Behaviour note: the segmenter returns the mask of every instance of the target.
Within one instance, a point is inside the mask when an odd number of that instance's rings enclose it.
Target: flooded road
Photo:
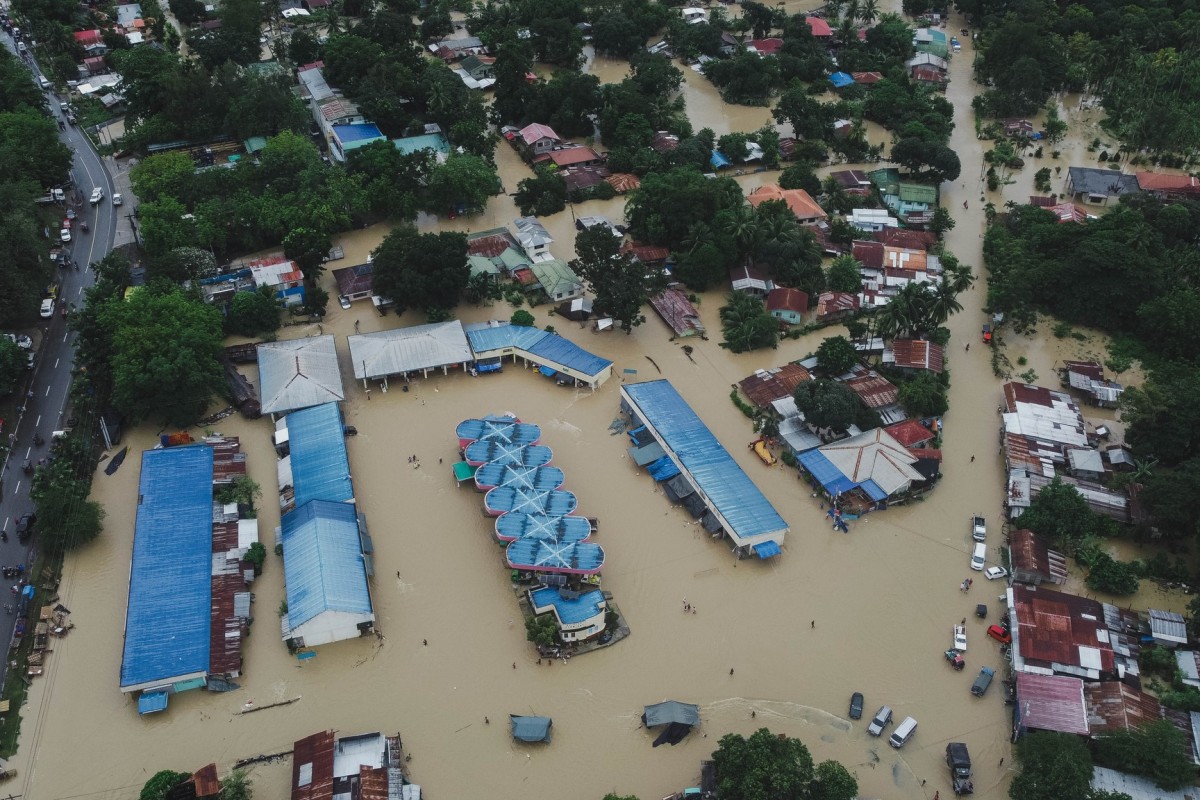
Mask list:
[[[140,457],[158,433],[144,426],[127,435],[132,456],[113,477],[97,473],[93,494],[109,511],[103,537],[68,560],[60,595],[78,627],[55,647],[46,676],[33,684],[12,791],[34,798],[132,799],[157,769],[192,770],[215,760],[224,774],[236,759],[289,750],[294,740],[319,730],[401,732],[412,778],[434,798],[477,798],[486,786],[497,796],[544,800],[570,794],[598,798],[608,791],[654,799],[696,782],[700,764],[726,732],[749,733],[763,725],[804,740],[816,760],[836,758],[857,775],[861,796],[913,800],[951,790],[943,758],[947,741],[966,741],[975,762],[976,796],[984,800],[1005,798],[1011,762],[1008,712],[997,689],[979,700],[968,689],[980,666],[1002,667],[999,650],[982,632],[1000,613],[1002,584],[979,580],[968,595],[957,588],[968,571],[969,515],[987,515],[992,551],[999,547],[1003,473],[997,449],[999,386],[985,348],[961,349],[979,333],[985,295],[982,279],[953,318],[951,413],[946,417],[943,482],[925,502],[868,515],[845,535],[830,530],[818,505],[792,470],[764,467],[745,446],[754,436],[728,398],[729,385],[756,370],[807,356],[832,329],[764,351],[734,356],[713,341],[694,341],[691,361],[654,313],[632,334],[593,334],[535,308],[536,321],[615,361],[614,378],[596,393],[569,391],[511,365],[501,375],[432,377],[409,391],[365,394],[352,380],[345,335],[424,322],[419,314],[379,317],[363,302],[346,311],[332,304],[323,331],[336,334],[347,391],[346,421],[360,432],[347,442],[357,501],[367,516],[377,552],[373,596],[384,641],[364,640],[326,646],[301,666],[280,642],[277,609],[284,597],[281,560],[271,552],[255,590],[255,617],[240,690],[224,695],[194,691],[173,697],[167,713],[141,719],[117,685]],[[540,425],[583,515],[598,517],[607,559],[604,578],[633,634],[612,648],[551,666],[537,666],[479,495],[451,480],[457,421],[491,412],[511,412]],[[769,562],[737,561],[668,502],[625,456],[626,437],[609,435],[623,369],[629,381],[668,377],[791,525],[782,556]],[[965,164],[962,183],[942,187],[959,225],[947,236],[950,249],[979,272],[984,216],[973,176],[982,152],[970,115],[970,63],[966,53],[954,61],[950,94],[957,110],[954,146]],[[262,486],[260,537],[271,551],[279,519],[270,423],[229,417],[218,429],[241,437],[251,476]],[[670,698],[701,704],[702,726],[678,746],[654,748],[638,718],[644,705]],[[920,721],[916,737],[900,752],[845,718],[850,693],[865,694],[865,718],[883,703]],[[507,713],[550,715],[554,720],[554,743],[544,747],[515,746],[502,721]],[[479,216],[452,221],[421,220],[421,227],[475,231],[507,225],[517,212],[510,198],[499,197]],[[764,109],[704,111],[706,81],[689,74],[689,111],[697,128],[768,112]],[[258,798],[287,797],[291,765],[285,761],[251,768]],[[333,267],[360,263],[388,230],[381,225],[342,236],[347,258]],[[967,670],[956,673],[942,660],[954,623],[968,616]],[[1073,339],[1045,340],[1025,347],[1044,384],[1059,346],[1087,346]],[[572,214],[546,218],[558,257],[571,258]],[[496,154],[507,191],[530,172],[503,143]],[[700,310],[708,330],[718,332],[722,290],[703,294]],[[513,308],[501,302],[492,308],[460,308],[467,321],[510,317]],[[576,212],[621,218],[621,198],[581,206]],[[241,706],[301,697],[294,705],[242,716]],[[316,325],[283,328],[281,339],[315,335]],[[991,607],[988,621],[972,616],[981,601]],[[405,459],[415,452],[425,466],[414,470]],[[699,613],[682,614],[682,598]]]

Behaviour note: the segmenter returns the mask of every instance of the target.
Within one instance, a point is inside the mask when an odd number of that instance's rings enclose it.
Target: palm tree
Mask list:
[[[779,215],[773,215],[759,221],[759,238],[761,242],[768,242],[781,243],[793,241],[799,236],[799,223]]]
[[[949,269],[943,277],[943,280],[948,282],[950,289],[955,296],[967,290],[975,283],[975,276],[969,265],[960,265],[954,268]]]
[[[681,243],[686,248],[689,254],[694,253],[698,247],[712,240],[712,232],[708,224],[702,221],[697,221],[690,224],[686,235]]]
[[[847,0],[845,7],[845,13],[842,19],[843,22],[847,20],[852,22],[856,20],[860,13],[860,0]]]
[[[825,7],[826,13],[830,19],[836,19],[840,17],[842,9],[845,4],[845,0],[827,0]]]
[[[869,27],[878,17],[879,13],[877,0],[863,0],[862,4],[859,10],[858,19]]]
[[[853,19],[850,15],[851,9],[848,8],[846,16],[842,18],[837,27],[837,37],[842,45],[848,47],[858,43],[858,30]]]
[[[744,205],[734,209],[728,223],[727,231],[733,238],[738,246],[740,255],[744,256],[752,251],[760,236],[760,225],[752,207]]]
[[[931,301],[929,308],[928,326],[925,332],[930,331],[946,322],[949,316],[962,310],[962,306],[957,300],[951,283],[944,275],[931,293]]]

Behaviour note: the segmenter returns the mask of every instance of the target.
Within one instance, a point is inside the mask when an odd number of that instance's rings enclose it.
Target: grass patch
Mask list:
[[[34,563],[31,575],[38,576],[35,596],[26,610],[26,631],[18,648],[9,653],[10,666],[3,689],[3,698],[10,702],[10,709],[0,722],[0,757],[10,758],[16,753],[21,725],[21,708],[25,702],[29,685],[34,679],[26,676],[27,660],[33,648],[34,632],[41,607],[57,596],[58,582],[63,563],[63,557],[40,553]]]

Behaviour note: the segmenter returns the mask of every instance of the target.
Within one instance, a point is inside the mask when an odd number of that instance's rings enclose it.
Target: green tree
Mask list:
[[[1062,141],[1068,130],[1068,124],[1059,116],[1057,104],[1053,102],[1047,105],[1045,120],[1043,125],[1046,141],[1051,145],[1055,145]]]
[[[5,337],[0,337],[0,396],[7,396],[14,391],[24,371],[26,356],[16,343]]]
[[[820,428],[827,428],[838,431],[843,431],[854,422],[858,414],[859,400],[852,390],[840,382],[827,379],[819,379],[800,384],[793,394],[798,408],[805,416],[806,421]]]
[[[518,309],[511,315],[510,322],[513,325],[523,327],[533,327],[536,323],[534,316],[529,312],[523,309]]]
[[[948,210],[942,206],[938,206],[933,213],[933,217],[929,225],[929,230],[933,233],[940,239],[949,231],[955,227],[956,222]]]
[[[1097,551],[1090,565],[1086,581],[1088,587],[1094,590],[1117,595],[1128,595],[1135,594],[1139,587],[1136,568],[1130,564],[1116,560],[1102,551]]]
[[[324,264],[332,247],[331,237],[322,230],[305,227],[298,227],[289,232],[283,239],[284,256],[295,261],[306,279],[315,283],[324,269]]]
[[[549,216],[564,209],[566,205],[567,193],[566,183],[562,176],[551,170],[539,166],[535,171],[534,177],[525,179],[519,182],[514,199],[523,215]]]
[[[553,614],[542,614],[542,615],[527,617],[525,621],[527,640],[537,645],[546,646],[552,646],[557,643],[558,627]]]
[[[442,214],[460,209],[471,211],[482,209],[486,204],[488,198],[500,192],[500,181],[493,167],[479,156],[467,153],[452,153],[445,162],[433,168],[426,187],[425,210],[433,214]]]
[[[911,417],[920,418],[943,415],[949,410],[947,388],[939,377],[931,372],[923,372],[900,385],[898,393],[898,402]]]
[[[741,292],[733,292],[727,296],[727,304],[720,309],[724,340],[721,345],[736,353],[767,347],[777,347],[779,335],[779,321],[768,313],[760,300],[754,296]]]
[[[376,293],[395,302],[398,310],[456,307],[471,275],[467,259],[466,236],[461,233],[443,232],[435,234],[419,234],[415,227],[405,224],[394,229],[373,253],[373,286]]]
[[[58,185],[66,179],[71,163],[71,151],[58,140],[55,123],[47,117],[30,109],[0,112],[0,175],[36,182],[39,187],[48,187]]]
[[[816,766],[814,779],[810,787],[809,800],[854,800],[858,795],[858,784],[856,779],[841,763],[831,760],[826,760]]]
[[[101,324],[111,332],[113,351],[111,363],[114,383],[113,392],[114,403],[132,423],[153,418],[171,426],[189,426],[202,416],[212,398],[224,390],[224,376],[218,361],[222,348],[221,314],[214,308],[177,288],[164,285],[152,285],[132,294],[127,301],[112,300],[101,311]]]
[[[1030,505],[1014,522],[1018,527],[1027,528],[1044,537],[1056,548],[1070,552],[1079,544],[1096,532],[1095,514],[1091,510],[1086,501],[1075,488],[1056,477],[1033,498]]]
[[[42,546],[51,552],[61,553],[92,541],[102,532],[105,511],[99,503],[89,499],[92,473],[96,464],[96,456],[89,439],[73,434],[55,441],[55,458],[36,470],[29,495],[35,504]]]
[[[728,734],[722,737],[713,756],[718,777],[718,792],[720,797],[750,800],[805,800],[815,776],[813,760],[806,746],[797,739],[778,737],[764,727],[746,738],[738,734]]]
[[[1135,729],[1116,732],[1096,738],[1095,760],[1098,764],[1118,770],[1142,775],[1153,780],[1158,788],[1172,792],[1192,784],[1195,778],[1195,770],[1184,734],[1169,721],[1160,719],[1145,723]]]
[[[628,254],[619,252],[621,242],[607,227],[596,226],[582,230],[576,237],[576,250],[580,257],[571,264],[578,275],[586,281],[595,297],[596,306],[613,317],[627,334],[646,320],[641,310],[651,297],[665,288],[665,280],[656,269],[651,275],[643,264]]]
[[[846,338],[842,336],[825,337],[817,349],[816,355],[819,368],[828,376],[838,376],[849,370],[858,360],[857,351],[852,343]]]
[[[829,267],[826,284],[829,291],[840,292],[858,293],[862,288],[861,264],[851,254],[842,254],[834,259]]]
[[[1016,754],[1022,769],[1009,786],[1009,797],[1013,800],[1088,800],[1093,769],[1091,756],[1083,740],[1071,734],[1036,732],[1024,736],[1017,745]]]
[[[215,274],[217,270],[216,259],[210,251],[194,247],[178,247],[149,262],[148,273],[151,279],[162,278],[173,283],[180,283]]]
[[[189,778],[190,774],[167,770],[163,770],[156,773],[145,783],[139,796],[139,800],[165,800],[170,790]]]
[[[221,783],[221,788],[218,800],[251,800],[252,794],[250,787],[251,782],[245,771],[240,769],[235,769]]]
[[[812,165],[807,162],[798,162],[790,165],[781,172],[779,179],[779,185],[785,189],[802,189],[815,197],[821,190],[821,182],[816,176]]]
[[[225,329],[230,333],[243,336],[255,336],[265,332],[275,332],[280,326],[280,317],[279,306],[270,287],[261,287],[255,291],[245,291],[236,293],[232,299],[225,320]]]

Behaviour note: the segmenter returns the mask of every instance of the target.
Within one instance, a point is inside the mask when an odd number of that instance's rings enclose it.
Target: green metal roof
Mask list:
[[[924,184],[901,182],[898,186],[898,191],[896,192],[902,201],[913,203],[925,203],[931,205],[936,205],[938,198],[938,192],[937,187]]]
[[[475,255],[470,255],[468,258],[468,265],[472,276],[482,273],[494,276],[498,276],[500,271],[496,264],[490,259],[483,256]]]

